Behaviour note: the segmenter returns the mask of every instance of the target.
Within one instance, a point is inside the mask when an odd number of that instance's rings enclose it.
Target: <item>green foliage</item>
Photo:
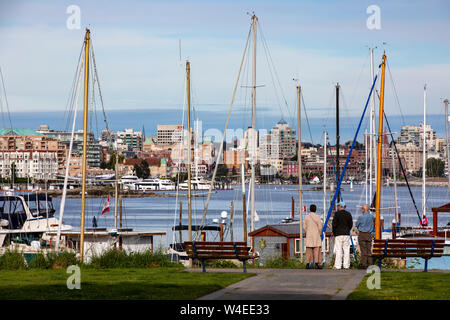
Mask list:
[[[205,263],[206,267],[213,268],[238,268],[238,266],[233,262],[229,260],[225,260],[220,259],[216,260],[210,260]]]
[[[303,269],[305,268],[305,264],[301,264],[299,260],[295,259],[284,259],[280,256],[274,256],[265,260],[263,267],[266,268],[271,268],[277,269],[275,268],[284,269]]]
[[[28,267],[34,269],[50,269],[52,265],[50,259],[49,259],[42,253],[36,253],[38,254],[34,255],[28,264]]]
[[[92,257],[91,261],[85,267],[102,269],[109,268],[145,268],[168,267],[174,267],[179,266],[182,264],[172,263],[168,257],[160,250],[153,253],[149,251],[141,252],[132,252],[128,253],[125,251],[121,251],[117,249],[111,249],[100,255]]]
[[[27,267],[23,254],[18,252],[17,250],[13,251],[8,250],[2,255],[0,255],[0,270],[13,270],[26,269]]]
[[[441,160],[436,158],[428,158],[426,162],[426,175],[430,177],[439,177],[443,176],[444,172],[445,165],[444,161]]]
[[[150,175],[150,171],[149,166],[146,160],[142,160],[142,161],[139,165],[135,164],[134,166],[134,170],[136,174],[137,177],[145,179],[149,177]]]

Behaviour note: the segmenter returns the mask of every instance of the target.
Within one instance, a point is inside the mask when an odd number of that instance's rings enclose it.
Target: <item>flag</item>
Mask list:
[[[105,212],[106,213],[110,211],[110,199],[109,194],[106,201],[104,204],[101,214],[102,216]]]
[[[422,226],[427,226],[428,225],[428,221],[426,216],[425,214],[422,220]]]

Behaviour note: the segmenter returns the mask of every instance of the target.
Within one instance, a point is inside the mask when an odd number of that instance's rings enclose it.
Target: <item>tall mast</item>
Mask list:
[[[191,142],[190,109],[190,63],[188,60],[186,63],[186,72],[187,94],[187,120],[188,142],[188,164],[187,168],[188,180],[188,231],[189,241],[192,241],[192,223],[191,200]]]
[[[83,136],[83,146],[82,169],[82,200],[80,232],[80,259],[83,263],[84,255],[84,239],[85,217],[85,204],[86,182],[87,160],[87,151],[88,111],[89,71],[89,59],[90,37],[90,30],[86,28],[85,43],[85,68],[84,77],[85,75],[84,84],[84,113]]]
[[[448,109],[449,101],[450,100],[446,99],[442,102],[444,102],[445,110],[445,114],[446,134],[446,148],[447,162],[447,166],[448,184],[449,189],[450,187],[450,154],[449,135],[449,124],[448,126],[449,121],[448,114]]]
[[[114,228],[117,229],[117,225],[118,207],[118,159],[119,155],[118,152],[117,143],[116,143],[115,170],[115,201],[114,220]]]
[[[369,177],[370,181],[369,186],[369,194],[371,200],[373,193],[373,177],[375,157],[375,142],[374,144],[375,136],[375,95],[373,94],[371,95],[370,114],[370,133],[369,138],[370,136],[369,147]],[[374,69],[373,52],[373,48],[369,48],[370,52],[371,78],[371,84],[374,80]]]
[[[256,127],[256,51],[257,22],[258,20],[255,14],[252,17],[253,41],[253,48],[252,71],[252,96],[251,94],[252,102],[252,118],[251,137],[250,137],[252,144],[251,152],[252,150],[251,161],[251,183],[250,198],[251,196],[250,210],[251,220],[250,231],[254,231],[255,207],[255,174],[256,158],[255,160],[257,144]]]
[[[382,63],[382,72],[380,94],[379,120],[378,129],[378,137],[377,154],[376,189],[376,207],[375,230],[375,239],[381,239],[380,216],[380,209],[381,199],[380,195],[381,191],[381,159],[382,145],[383,131],[382,133],[383,125],[384,99],[385,77],[385,66],[386,56],[387,55],[383,54]]]
[[[298,199],[299,207],[299,223],[300,245],[300,262],[303,262],[303,230],[302,207],[302,171],[301,150],[302,146],[301,133],[301,86],[297,86],[297,124],[298,146],[297,150],[298,174],[299,188],[298,192],[299,200]]]
[[[339,179],[340,177],[340,165],[339,161],[340,151],[340,138],[339,117],[339,89],[340,87],[338,82],[336,85],[336,178]],[[338,198],[337,196],[338,203],[341,199],[341,194],[339,189],[338,192]],[[336,185],[338,184],[338,180],[336,180]]]
[[[365,202],[367,205],[368,201],[368,187],[369,182],[368,177],[368,144],[367,137],[368,139],[367,130],[365,130],[364,138],[365,154]]]
[[[326,219],[326,211],[327,213],[326,204],[326,198],[327,178],[327,133],[328,132],[324,131],[324,158],[323,179],[323,221],[327,220]],[[325,261],[325,256],[326,254],[324,249],[323,252],[323,260],[321,261]],[[322,248],[325,248],[325,237],[322,244]]]
[[[398,210],[397,191],[397,187],[396,170],[394,154],[393,149],[391,153],[392,161],[393,172],[394,188],[394,206],[395,210],[394,214],[394,219],[397,224],[398,221]]]
[[[422,167],[422,220],[426,215],[426,202],[425,198],[426,194],[426,145],[426,83],[424,86],[424,102],[423,106],[424,110],[423,131],[423,148]]]

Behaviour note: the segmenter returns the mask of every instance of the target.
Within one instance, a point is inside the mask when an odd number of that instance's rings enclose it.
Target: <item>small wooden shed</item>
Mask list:
[[[260,261],[263,265],[268,258],[281,257],[285,259],[292,259],[300,256],[300,237],[299,222],[296,221],[286,223],[267,225],[248,234],[252,240],[252,246],[257,254],[258,253]],[[330,248],[332,248],[332,235],[331,230],[327,230],[325,234],[325,248],[322,248],[322,253],[325,249],[326,257],[330,257]],[[303,252],[305,252],[305,243],[303,240]],[[303,230],[303,237],[305,237],[305,233]]]

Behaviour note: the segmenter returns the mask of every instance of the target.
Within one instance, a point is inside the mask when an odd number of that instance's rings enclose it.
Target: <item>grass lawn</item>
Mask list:
[[[87,269],[81,268],[81,290],[74,289],[69,290],[66,285],[66,281],[71,274],[66,273],[65,269],[56,270],[52,269],[46,270],[33,269],[29,270],[1,270],[0,295],[0,300],[13,299],[63,300],[96,299],[104,300],[115,299],[144,299],[159,300],[194,299],[223,288],[253,275],[244,273],[190,273],[181,268],[124,269]]]
[[[379,290],[375,289],[370,290],[367,288],[366,281],[370,275],[366,276],[359,285],[346,299],[363,300],[367,299],[374,300],[450,300],[450,273],[436,273],[389,271],[382,271],[380,283],[381,288]]]

